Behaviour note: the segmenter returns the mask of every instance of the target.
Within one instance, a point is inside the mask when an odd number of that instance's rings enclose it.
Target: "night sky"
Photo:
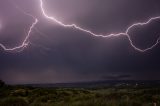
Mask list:
[[[108,38],[96,37],[73,28],[66,28],[52,21],[45,18],[42,13],[40,7],[40,0],[0,0],[0,43],[10,48],[20,45],[26,36],[30,26],[34,21],[34,19],[24,14],[14,6],[16,5],[26,12],[29,13],[38,18],[39,21],[33,30],[29,39],[29,45],[20,52],[7,52],[0,48],[0,79],[1,79],[10,84],[43,83],[52,83],[73,82],[86,81],[109,80],[160,80],[160,44],[150,50],[143,53],[137,51],[131,46],[127,37],[126,36],[112,37]],[[160,16],[160,0],[44,0],[44,7],[48,14],[55,17],[62,22],[66,24],[70,24],[74,23],[81,27],[92,31],[97,34],[106,34],[124,32],[131,24],[138,22],[144,22],[153,17]],[[131,30],[130,33],[131,38],[135,46],[141,49],[148,48],[154,44],[160,35],[160,19],[157,19],[146,25],[137,27]]]

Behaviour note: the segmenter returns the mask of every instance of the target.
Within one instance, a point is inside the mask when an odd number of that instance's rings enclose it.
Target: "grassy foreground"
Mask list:
[[[1,86],[0,89],[0,106],[160,106],[160,88],[129,88],[125,87],[121,88],[102,88],[92,89],[72,88],[39,88],[27,87],[5,86]]]

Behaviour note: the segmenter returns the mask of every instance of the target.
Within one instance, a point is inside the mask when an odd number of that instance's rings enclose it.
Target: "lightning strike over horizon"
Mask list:
[[[160,19],[160,16],[150,18],[148,21],[144,22],[135,23],[128,27],[125,32],[116,33],[112,33],[107,35],[97,34],[89,30],[83,28],[75,24],[65,24],[54,17],[53,16],[49,16],[46,12],[46,9],[45,11],[43,0],[39,0],[40,2],[40,8],[42,13],[45,18],[51,20],[56,23],[64,27],[74,28],[78,30],[82,31],[96,37],[108,38],[113,37],[117,37],[122,36],[122,35],[127,37],[131,46],[136,50],[140,52],[145,52],[152,49],[159,44],[160,40],[160,36],[157,40],[152,46],[145,49],[141,49],[136,46],[135,45],[132,40],[129,33],[131,29],[134,29],[135,27],[142,26],[149,24],[153,21],[159,19]],[[28,46],[28,40],[32,32],[32,31],[38,22],[38,18],[36,18],[30,14],[28,13],[27,13],[18,7],[16,5],[16,8],[26,15],[31,17],[35,20],[30,27],[28,32],[27,35],[23,41],[21,45],[11,48],[8,48],[2,44],[0,44],[0,47],[4,49],[6,51],[14,51],[19,49],[24,48],[27,46]]]

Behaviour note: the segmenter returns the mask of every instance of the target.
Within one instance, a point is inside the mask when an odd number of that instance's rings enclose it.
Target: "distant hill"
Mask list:
[[[108,87],[124,87],[128,86],[128,87],[132,86],[131,87],[135,86],[135,87],[139,86],[140,88],[140,86],[145,87],[149,87],[160,86],[160,80],[107,80],[103,81],[96,81],[90,82],[92,81],[88,82],[81,82],[65,83],[58,83],[42,84],[25,84],[25,86],[40,87],[56,87],[60,88],[58,87],[74,88],[92,88],[99,87],[97,88]]]

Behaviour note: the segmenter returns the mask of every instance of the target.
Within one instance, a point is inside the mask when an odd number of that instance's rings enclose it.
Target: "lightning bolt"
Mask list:
[[[21,45],[11,48],[8,48],[6,47],[2,44],[0,44],[0,47],[4,48],[3,49],[3,50],[8,51],[13,51],[17,50],[22,49],[28,46],[28,38],[29,38],[33,28],[34,28],[34,27],[38,22],[38,21],[36,18],[35,20],[30,27],[26,37],[25,38]]]
[[[130,30],[138,26],[143,26],[148,24],[155,20],[160,19],[160,16],[151,18],[146,22],[140,23],[136,23],[128,27],[125,32],[116,33],[112,33],[107,35],[95,34],[95,33],[91,31],[80,27],[75,24],[65,24],[62,22],[56,19],[55,17],[49,16],[46,12],[44,8],[43,0],[40,0],[40,5],[42,13],[44,16],[44,17],[53,21],[64,27],[69,27],[74,28],[78,30],[82,31],[97,37],[109,38],[110,37],[117,37],[123,35],[125,35],[128,39],[131,46],[136,50],[140,52],[145,52],[152,49],[156,46],[157,46],[160,40],[160,36],[157,40],[156,43],[152,45],[152,46],[145,49],[141,49],[137,47],[134,45],[132,40],[129,34]]]
[[[26,47],[27,47],[29,43],[28,40],[31,34],[33,29],[36,25],[38,23],[38,19],[32,15],[19,8],[14,2],[11,2],[19,11],[28,16],[33,18],[34,20],[34,21],[29,28],[28,33],[27,31],[27,35],[21,44],[21,45],[13,47],[14,48],[7,48],[5,45],[1,44],[0,45],[1,48],[5,51],[11,52],[12,51],[21,51]]]
[[[136,50],[140,52],[145,52],[152,49],[158,45],[160,41],[160,36],[157,40],[152,46],[145,49],[141,49],[134,45],[134,44],[129,34],[130,30],[134,28],[139,26],[143,26],[149,24],[153,21],[159,19],[160,19],[160,16],[151,18],[148,21],[140,23],[135,23],[128,27],[125,32],[116,33],[112,33],[107,35],[97,34],[89,30],[83,28],[75,24],[65,24],[54,17],[53,16],[49,16],[46,12],[45,8],[44,7],[43,0],[40,0],[40,5],[41,11],[43,15],[45,18],[57,23],[58,24],[64,27],[68,27],[76,29],[84,32],[96,37],[108,38],[111,37],[117,37],[122,36],[122,35],[127,37],[131,46]],[[33,30],[38,22],[38,19],[31,15],[32,14],[27,13],[18,7],[16,5],[16,8],[20,10],[20,11],[26,15],[31,17],[35,20],[30,27],[26,37],[25,38],[21,44],[21,45],[11,48],[8,48],[2,44],[0,44],[0,47],[4,49],[2,50],[9,51],[13,51],[17,50],[22,49],[28,46],[28,40]]]

